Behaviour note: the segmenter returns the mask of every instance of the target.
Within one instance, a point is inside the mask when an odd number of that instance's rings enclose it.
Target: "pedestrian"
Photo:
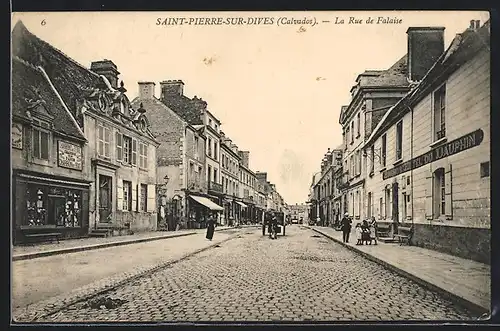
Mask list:
[[[356,237],[357,241],[356,245],[363,245],[362,238],[362,231],[361,224],[359,223],[357,223],[355,227]]]
[[[207,229],[206,238],[210,240],[211,241],[213,237],[215,225],[214,226],[215,221],[212,214],[210,214],[207,220]]]
[[[367,245],[368,245],[368,242],[371,246],[371,235],[368,222],[365,220],[364,219],[361,226],[362,234],[362,242]]]
[[[370,227],[371,239],[375,241],[374,245],[377,245],[378,234],[377,231],[377,223],[374,216],[371,217]]]
[[[352,223],[352,222],[349,216],[349,213],[346,212],[341,222],[341,229],[343,233],[343,241],[344,243],[348,243],[349,241],[349,236],[351,231]]]

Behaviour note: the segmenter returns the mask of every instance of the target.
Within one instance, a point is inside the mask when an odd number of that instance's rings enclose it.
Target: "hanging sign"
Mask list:
[[[428,152],[403,163],[393,168],[383,172],[383,178],[384,180],[398,175],[405,172],[421,167],[425,165],[452,155],[459,153],[463,151],[479,145],[483,139],[484,135],[483,130],[479,129],[475,131],[432,149]]]

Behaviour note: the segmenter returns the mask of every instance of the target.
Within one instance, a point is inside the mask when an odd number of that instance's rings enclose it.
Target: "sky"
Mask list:
[[[221,128],[241,150],[250,150],[250,169],[268,173],[268,180],[275,184],[288,204],[305,203],[313,175],[319,171],[321,161],[328,148],[337,148],[342,142],[342,131],[339,121],[341,105],[348,105],[351,99],[349,92],[358,74],[368,69],[387,69],[407,52],[407,28],[413,26],[445,26],[445,49],[449,45],[454,36],[467,28],[471,19],[480,20],[482,25],[489,17],[489,13],[468,11],[400,12],[396,11],[308,12],[79,12],[13,13],[12,26],[20,19],[32,33],[51,44],[85,67],[89,67],[92,61],[110,59],[116,64],[131,100],[138,95],[138,81],[152,81],[156,83],[156,97],[160,94],[159,82],[168,79],[181,79],[185,84],[183,93],[189,97],[197,96],[207,101],[209,110],[222,121]],[[157,25],[158,19],[175,18],[204,18],[242,18],[246,23],[251,18],[269,18],[274,24],[212,25]],[[348,24],[351,17],[361,20],[362,24]],[[377,23],[380,17],[393,19],[387,23]],[[298,20],[297,24],[283,24],[292,19]],[[371,16],[373,24],[365,23]],[[334,24],[342,20],[345,24]]]

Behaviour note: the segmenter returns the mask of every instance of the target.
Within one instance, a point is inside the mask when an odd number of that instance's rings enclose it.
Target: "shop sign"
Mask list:
[[[62,141],[58,141],[58,165],[61,167],[79,170],[82,170],[82,150],[80,146],[76,145],[66,142]]]
[[[22,125],[14,123],[12,125],[11,137],[12,141],[12,147],[15,148],[19,149],[23,149],[23,130]]]
[[[442,145],[432,149],[428,152],[401,164],[393,168],[383,172],[383,178],[384,180],[398,175],[405,172],[421,167],[425,165],[444,158],[461,152],[479,145],[483,139],[484,135],[483,130],[479,129],[475,131]]]

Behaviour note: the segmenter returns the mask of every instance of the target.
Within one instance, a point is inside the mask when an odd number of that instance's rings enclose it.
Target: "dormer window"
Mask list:
[[[49,160],[49,134],[48,129],[51,126],[47,123],[42,121],[33,120],[38,125],[33,127],[33,135],[32,137],[33,141],[32,143],[33,147],[32,152],[33,150],[33,157],[38,159],[45,160]]]

